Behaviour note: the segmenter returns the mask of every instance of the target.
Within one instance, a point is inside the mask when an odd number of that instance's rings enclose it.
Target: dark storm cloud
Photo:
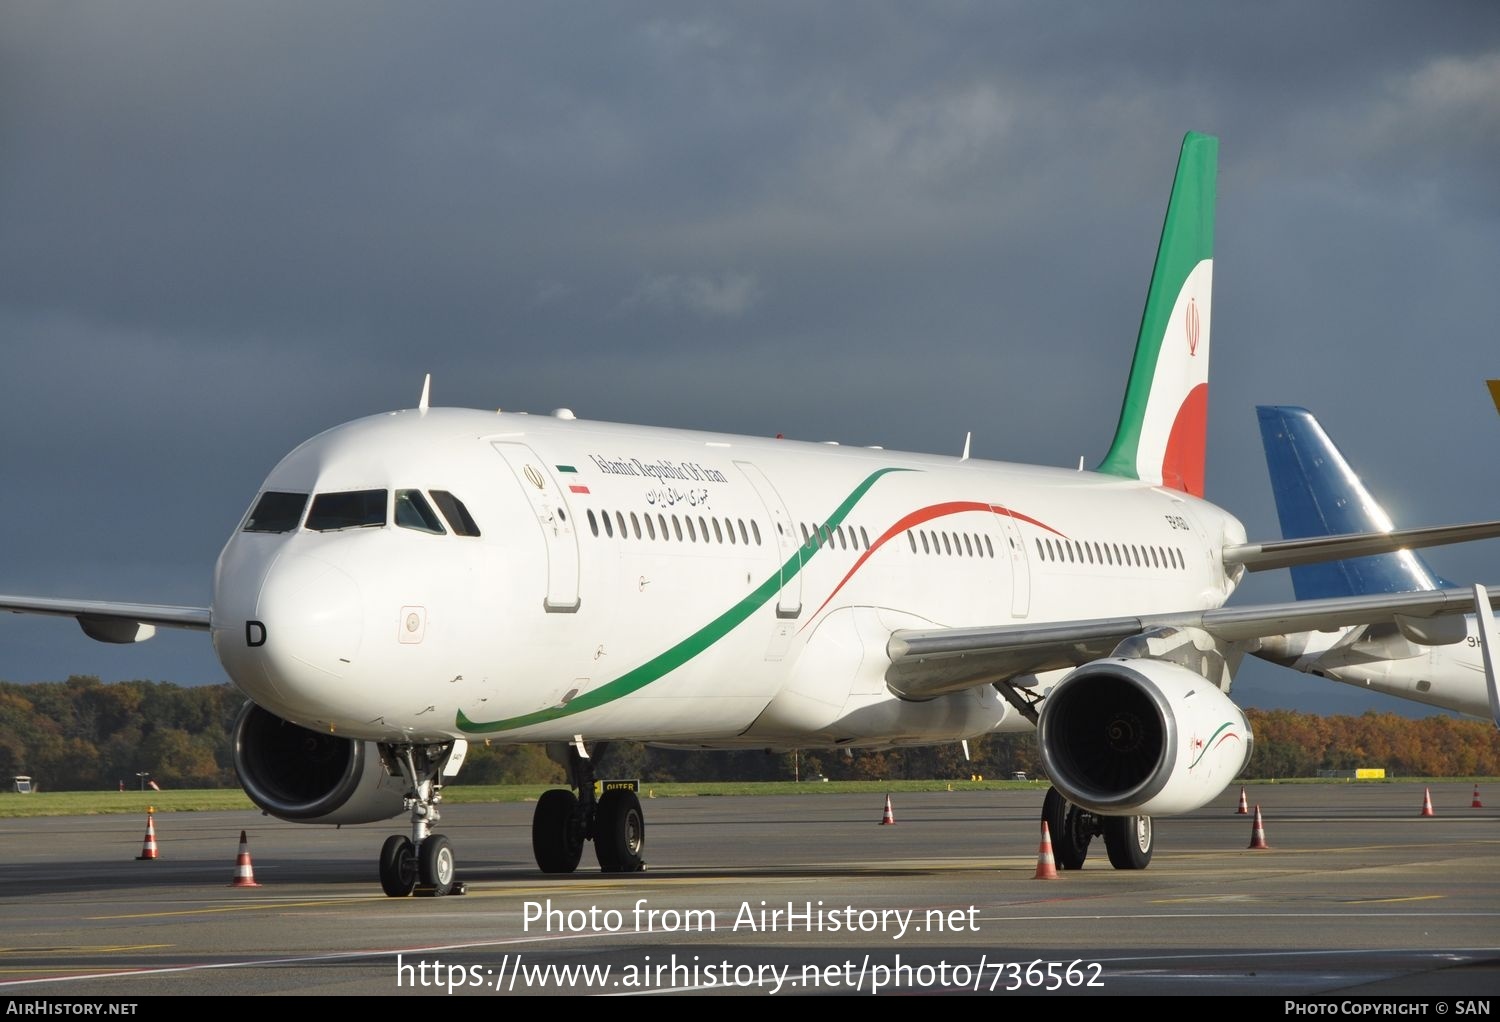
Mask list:
[[[1495,517],[1500,490],[1486,466],[1498,426],[1480,381],[1496,374],[1500,199],[1500,13],[1487,3],[644,5],[10,3],[0,41],[0,323],[7,361],[3,394],[6,562],[3,590],[204,603],[213,557],[267,469],[302,438],[350,417],[413,403],[424,371],[433,371],[435,402],[543,411],[564,404],[587,416],[953,452],[973,429],[977,456],[1070,465],[1097,461],[1113,428],[1179,139],[1190,128],[1221,135],[1209,490],[1259,537],[1276,534],[1252,405],[1274,401],[1312,406],[1403,523]],[[123,650],[37,638],[36,621],[7,622],[4,677],[35,678],[94,668],[109,676],[219,676],[210,652],[191,643]],[[1496,550],[1432,555],[1445,575],[1500,580]],[[1288,598],[1281,578],[1255,581],[1240,598]]]

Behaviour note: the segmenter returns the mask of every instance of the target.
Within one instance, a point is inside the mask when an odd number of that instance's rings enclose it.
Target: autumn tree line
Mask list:
[[[31,775],[42,790],[89,790],[138,785],[137,772],[145,771],[164,788],[237,787],[232,761],[232,731],[245,697],[228,684],[186,687],[163,682],[137,681],[105,684],[90,676],[74,676],[63,682],[20,684],[0,682],[0,779]],[[1500,776],[1500,731],[1487,721],[1438,716],[1416,719],[1372,711],[1359,716],[1320,716],[1291,710],[1246,710],[1254,730],[1255,748],[1248,776],[1256,779],[1318,776],[1320,771],[1381,767],[1391,776]],[[638,778],[652,783],[745,780],[863,780],[1005,778],[1019,770],[1035,778],[1043,774],[1033,734],[989,736],[970,741],[968,760],[960,743],[876,752],[828,750],[704,752],[653,749],[634,743],[613,743],[599,761],[600,776]],[[562,782],[564,772],[537,746],[489,746],[476,742],[457,781],[466,784]]]

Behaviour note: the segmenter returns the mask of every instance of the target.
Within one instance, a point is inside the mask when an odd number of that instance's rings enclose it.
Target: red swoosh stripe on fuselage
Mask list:
[[[1014,519],[1032,524],[1062,538],[1067,538],[1063,533],[1029,516],[1017,513],[1002,506],[972,501],[954,501],[926,506],[910,513],[892,525],[863,553],[801,628],[799,633],[811,624],[834,597],[874,553],[889,540],[910,529],[942,517],[969,511],[978,511],[1008,515]]]

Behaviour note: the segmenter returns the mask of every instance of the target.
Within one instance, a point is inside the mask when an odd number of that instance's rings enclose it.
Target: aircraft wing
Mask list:
[[[1351,625],[1389,623],[1407,630],[1422,630],[1422,622],[1475,612],[1476,599],[1473,588],[1347,597],[1137,616],[945,629],[897,630],[886,644],[891,663],[885,677],[892,690],[903,697],[921,699],[1011,679],[1036,672],[1071,668],[1112,655],[1120,643],[1137,636],[1177,629],[1198,629],[1223,642],[1242,642],[1290,632],[1331,630]],[[1486,598],[1491,605],[1500,604],[1499,590]]]
[[[74,617],[88,636],[102,642],[123,643],[142,641],[153,636],[157,627],[168,627],[202,631],[210,630],[210,608],[155,605],[101,601],[87,601],[8,595],[0,595],[0,610],[22,613]]]

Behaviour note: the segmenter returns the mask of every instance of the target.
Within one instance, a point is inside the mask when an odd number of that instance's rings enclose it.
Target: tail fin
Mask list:
[[[1291,539],[1359,532],[1387,532],[1396,527],[1315,418],[1306,408],[1279,406],[1257,406],[1259,424],[1283,538]],[[1302,599],[1453,588],[1453,584],[1435,575],[1423,559],[1411,550],[1291,568],[1295,597]]]
[[[1098,470],[1203,496],[1207,418],[1207,377],[1210,335],[1215,186],[1218,139],[1191,131],[1184,139],[1137,342],[1135,356],[1114,441]]]

